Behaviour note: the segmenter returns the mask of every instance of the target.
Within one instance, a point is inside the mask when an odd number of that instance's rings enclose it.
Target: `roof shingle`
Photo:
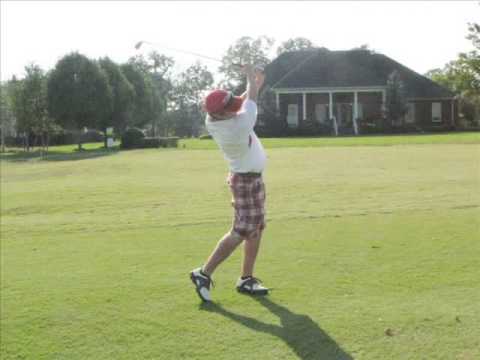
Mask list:
[[[283,53],[265,68],[268,85],[273,88],[319,88],[386,86],[388,76],[396,69],[405,85],[406,93],[409,98],[451,98],[455,96],[452,92],[429,79],[419,74],[386,56],[381,54],[373,53],[367,50],[331,51],[324,48],[317,48]]]

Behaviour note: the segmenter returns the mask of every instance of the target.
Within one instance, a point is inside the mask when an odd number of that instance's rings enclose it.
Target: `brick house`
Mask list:
[[[322,48],[283,53],[265,68],[267,79],[262,94],[268,89],[272,99],[270,107],[264,101],[260,101],[259,120],[260,126],[265,125],[266,116],[274,109],[277,121],[284,121],[289,129],[301,128],[307,121],[314,122],[318,129],[324,127],[325,133],[336,134],[359,134],[369,132],[373,128],[405,130],[445,130],[454,128],[458,117],[458,108],[454,93],[384,55],[365,50],[333,51]],[[386,118],[385,113],[388,87],[387,82],[393,72],[397,73],[402,84],[407,105],[407,111],[404,117],[393,122]]]

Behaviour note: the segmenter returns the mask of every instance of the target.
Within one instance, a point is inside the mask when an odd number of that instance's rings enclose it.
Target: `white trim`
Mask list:
[[[358,135],[358,128],[357,124],[358,112],[358,93],[356,90],[354,93],[354,98],[353,121],[354,131],[355,135]]]
[[[306,98],[306,94],[304,91],[303,96],[303,120],[306,120],[306,106],[307,108],[306,103],[307,99]]]
[[[335,115],[333,118],[333,122],[335,134],[335,136],[338,136],[338,126],[337,121]]]
[[[382,103],[381,110],[384,115],[386,112],[387,107],[386,102],[386,90],[382,90]]]
[[[332,92],[327,93],[329,94],[329,120],[333,119],[333,99]]]
[[[329,87],[307,88],[280,88],[274,89],[274,92],[280,94],[303,93],[328,93],[332,92],[337,93],[360,92],[386,92],[386,86],[366,86],[364,87]]]

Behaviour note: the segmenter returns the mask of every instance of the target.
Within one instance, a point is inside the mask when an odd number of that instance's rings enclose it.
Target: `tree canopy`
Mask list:
[[[223,79],[221,83],[224,87],[228,88],[237,92],[242,91],[245,87],[245,77],[237,64],[251,63],[262,67],[266,66],[270,61],[268,54],[274,43],[274,39],[266,36],[261,36],[256,39],[247,36],[239,38],[233,45],[231,45],[222,59],[222,64],[219,69],[219,73],[223,74]]]
[[[107,76],[97,63],[89,59],[83,55],[75,52],[65,56],[58,61],[48,80],[48,109],[51,116],[61,125],[66,128],[73,127],[77,129],[81,129],[85,127],[96,128],[101,124],[103,125],[108,124],[113,108],[113,100],[112,89],[109,84]]]
[[[441,69],[433,69],[427,72],[426,76],[455,92],[459,96],[460,110],[462,114],[468,121],[473,122],[480,117],[480,27],[477,23],[468,24],[468,33],[466,38],[471,40],[474,49],[470,51],[460,53],[457,59],[449,62]]]
[[[314,48],[316,47],[313,43],[313,42],[306,38],[302,37],[295,37],[297,38],[292,38],[285,41],[281,43],[281,44],[277,49],[277,56],[278,56],[285,52],[301,50]]]

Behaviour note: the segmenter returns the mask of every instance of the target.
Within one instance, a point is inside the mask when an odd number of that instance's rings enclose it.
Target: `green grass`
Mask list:
[[[480,148],[477,135],[443,135],[437,144],[408,144],[419,139],[406,137],[402,146],[327,146],[322,140],[354,141],[353,139],[285,140],[294,147],[274,147],[284,139],[266,139],[269,161],[266,177],[268,221],[256,274],[275,290],[265,299],[253,299],[233,291],[240,266],[241,252],[237,252],[215,273],[214,305],[201,306],[188,277],[188,270],[201,264],[230,223],[230,195],[225,185],[226,167],[219,151],[147,150],[112,152],[109,156],[75,157],[66,150],[62,161],[44,161],[37,157],[16,161],[5,155],[2,165],[1,272],[1,359],[417,359],[478,359],[480,355],[480,269],[478,265],[480,249]],[[313,147],[302,147],[308,140]],[[393,336],[384,334],[388,328]]]
[[[82,145],[83,149],[82,151],[78,151],[78,145],[71,145],[53,146],[48,149],[48,151],[44,151],[40,148],[34,148],[27,152],[20,148],[7,148],[5,152],[0,154],[0,160],[4,160],[12,162],[21,161],[28,161],[32,160],[49,161],[82,160],[99,157],[112,155],[119,151],[119,142],[109,149],[105,149],[103,142],[101,143],[87,143]]]
[[[265,148],[271,148],[311,147],[338,146],[390,146],[394,145],[433,144],[480,144],[480,132],[456,132],[458,133],[438,134],[398,135],[382,136],[358,136],[344,137],[286,138],[267,138],[261,140]],[[187,149],[215,149],[216,145],[212,140],[186,139],[180,140],[180,147]]]

